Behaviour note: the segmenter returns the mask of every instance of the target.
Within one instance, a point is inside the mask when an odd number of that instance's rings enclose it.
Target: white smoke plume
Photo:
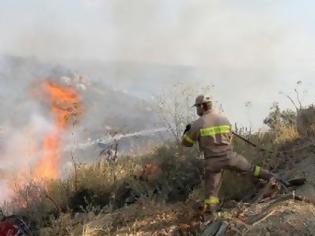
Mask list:
[[[27,140],[23,135],[34,122],[45,128],[49,127],[49,121],[29,99],[28,91],[33,80],[47,76],[69,76],[76,70],[85,74],[96,83],[93,89],[86,88],[87,116],[83,118],[85,136],[94,138],[101,137],[102,132],[99,128],[117,121],[121,124],[129,124],[132,128],[130,134],[142,129],[150,129],[154,118],[143,115],[148,104],[140,105],[142,100],[133,99],[132,94],[146,100],[179,81],[202,87],[210,85],[216,86],[211,92],[214,98],[222,104],[231,121],[258,128],[274,100],[279,101],[283,107],[292,107],[284,96],[279,95],[279,91],[291,93],[301,79],[305,88],[315,87],[313,67],[315,56],[313,14],[314,4],[310,1],[283,1],[175,0],[139,0],[135,1],[117,0],[42,1],[32,0],[22,2],[10,1],[1,1],[0,9],[0,55],[15,55],[15,57],[0,56],[0,125],[3,130],[8,132],[10,137],[1,138],[10,143],[5,145],[8,152],[2,159],[4,168],[11,167],[24,162],[19,152],[27,148]],[[312,103],[315,94],[310,90],[304,100],[304,104]],[[114,91],[103,84],[117,87],[118,91]],[[131,101],[125,108],[121,109],[125,103]],[[126,90],[127,94],[120,91]]]

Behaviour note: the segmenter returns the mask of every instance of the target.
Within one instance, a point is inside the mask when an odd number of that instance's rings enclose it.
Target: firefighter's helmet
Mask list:
[[[197,96],[195,100],[195,104],[192,106],[196,106],[207,103],[212,103],[212,101],[211,96],[205,95],[200,95],[198,96]]]

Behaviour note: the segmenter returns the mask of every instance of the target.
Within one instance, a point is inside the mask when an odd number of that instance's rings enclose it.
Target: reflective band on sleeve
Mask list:
[[[204,128],[200,129],[200,135],[203,136],[215,136],[217,134],[221,134],[230,133],[231,131],[231,127],[228,125],[223,125],[219,126],[214,126],[206,128]]]
[[[211,196],[207,199],[205,199],[204,203],[210,205],[218,205],[220,201],[219,202],[219,198],[214,196]]]
[[[261,171],[261,167],[259,166],[255,166],[254,176],[258,177],[259,176]]]
[[[186,133],[183,138],[188,142],[192,144],[194,144],[194,142]]]

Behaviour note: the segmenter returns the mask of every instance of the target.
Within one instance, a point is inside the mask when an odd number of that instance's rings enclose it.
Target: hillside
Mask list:
[[[249,146],[239,139],[234,138],[234,149],[254,162],[264,166],[289,179],[304,177],[307,182],[300,186],[285,188],[277,183],[258,180],[253,177],[226,171],[221,194],[222,205],[215,224],[204,225],[201,209],[203,196],[203,163],[196,148],[189,150],[183,149],[170,140],[165,144],[161,134],[131,135],[144,129],[151,130],[158,124],[156,115],[149,109],[151,104],[125,92],[112,89],[97,79],[93,80],[64,67],[44,64],[32,59],[4,57],[5,63],[1,63],[1,82],[7,89],[2,89],[0,95],[9,98],[1,100],[3,111],[1,115],[1,140],[8,145],[4,145],[3,154],[1,175],[14,192],[10,196],[10,200],[3,205],[3,209],[6,214],[16,214],[23,219],[35,235],[186,235],[313,235],[315,231],[315,208],[314,204],[315,182],[315,161],[314,157],[315,135],[313,122],[315,113],[313,107],[289,112],[273,107],[266,124],[271,128],[265,132],[253,133],[249,130],[235,128],[235,132],[246,137],[264,150]],[[65,172],[59,179],[56,170],[52,178],[42,180],[35,177],[28,181],[24,179],[25,169],[16,167],[21,163],[31,164],[27,160],[32,153],[28,145],[23,149],[18,135],[27,134],[30,117],[38,112],[42,115],[49,115],[49,106],[42,101],[35,103],[27,92],[36,77],[43,81],[48,77],[62,88],[75,87],[79,93],[83,103],[72,102],[72,107],[64,106],[62,99],[51,104],[69,113],[80,109],[81,121],[70,123],[67,116],[62,116],[62,122],[68,122],[72,127],[68,132],[67,137],[55,136],[67,144],[76,141],[73,147],[93,143],[88,148],[74,149],[70,146],[60,164]],[[107,144],[104,136],[117,138],[125,148],[125,152],[118,152],[117,160],[108,159]],[[208,233],[223,221],[227,223],[226,232],[221,234]],[[14,173],[14,180],[6,179],[7,169]],[[49,146],[55,155],[60,150],[58,145]],[[34,125],[44,125],[48,124],[37,118]],[[8,134],[16,139],[8,139]],[[134,148],[140,151],[135,155]],[[58,164],[59,154],[55,156]],[[27,143],[31,138],[26,137]]]
[[[33,58],[28,58],[9,56],[0,56],[0,84],[1,110],[7,112],[1,112],[0,117],[0,124],[12,119],[20,124],[26,120],[15,119],[17,114],[20,117],[29,117],[27,113],[32,106],[30,96],[30,91],[33,83],[48,78],[59,80],[63,77],[71,78],[80,77],[89,84],[79,88],[85,104],[86,112],[83,123],[93,134],[97,131],[108,126],[117,129],[121,129],[128,132],[141,130],[151,128],[155,125],[158,126],[156,115],[151,112],[152,104],[120,90],[113,90],[110,86],[106,86],[107,77],[104,77],[100,80],[93,77],[83,77],[77,73],[77,71],[61,65],[45,63]]]
[[[216,222],[226,221],[228,225],[225,234],[217,234],[205,233],[215,229],[215,224],[205,226],[202,222],[202,218],[200,201],[203,197],[203,187],[202,160],[198,159],[196,150],[182,152],[173,144],[164,146],[154,150],[149,154],[132,158],[122,158],[115,162],[107,161],[103,159],[92,164],[75,164],[75,172],[66,179],[61,181],[53,182],[37,193],[35,198],[29,198],[25,208],[14,208],[16,213],[25,216],[28,221],[39,235],[313,235],[315,231],[315,203],[314,199],[315,185],[314,137],[296,133],[293,137],[290,132],[292,127],[287,126],[264,133],[250,134],[238,129],[238,133],[245,136],[268,151],[261,152],[237,139],[234,140],[235,149],[254,162],[267,167],[289,179],[306,177],[306,184],[285,189],[280,185],[273,182],[268,183],[249,176],[226,171],[221,196],[224,201]],[[17,193],[15,202],[19,202],[24,195],[22,190]],[[30,194],[35,186],[30,184],[27,188]]]
[[[49,108],[42,101],[38,101],[33,95],[36,85],[45,80],[49,79],[65,85],[73,86],[78,92],[81,99],[83,110],[80,120],[80,124],[72,127],[64,136],[64,148],[71,151],[72,150],[76,151],[76,157],[85,161],[97,159],[102,148],[99,148],[97,140],[114,136],[114,134],[129,134],[145,130],[152,130],[162,127],[158,119],[158,115],[153,111],[154,104],[120,90],[114,89],[106,84],[106,76],[102,81],[95,78],[79,74],[74,70],[62,65],[45,63],[34,58],[29,58],[9,56],[0,56],[0,104],[1,108],[0,119],[1,136],[0,143],[0,147],[7,146],[11,146],[17,142],[15,136],[21,135],[33,126],[44,126],[49,127],[51,116]],[[123,152],[129,147],[141,145],[144,147],[148,145],[147,139],[140,137],[130,137],[120,141],[119,151]],[[18,159],[22,154],[12,156],[9,150],[10,157],[3,159]],[[76,147],[88,143],[93,143],[82,149]],[[70,155],[66,152],[64,155],[68,161]],[[159,143],[158,137],[151,139]],[[20,140],[19,146],[23,146]],[[74,146],[74,139],[76,143]]]

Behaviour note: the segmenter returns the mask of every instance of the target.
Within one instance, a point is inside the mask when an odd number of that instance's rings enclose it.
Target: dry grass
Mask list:
[[[202,161],[197,159],[198,154],[195,149],[185,151],[177,148],[174,144],[158,148],[144,156],[134,157],[122,157],[114,163],[103,160],[90,164],[82,164],[76,163],[76,170],[68,179],[50,182],[44,188],[32,183],[17,192],[16,200],[24,202],[24,207],[20,208],[13,207],[14,204],[9,205],[8,210],[26,216],[41,235],[114,235],[168,235],[180,224],[179,220],[184,213],[178,209],[187,209],[181,204],[186,201],[196,202],[203,198],[202,173]],[[296,140],[299,136],[294,126],[284,126],[270,132],[252,133],[248,130],[237,130],[237,132],[268,151],[263,152],[249,146],[242,141],[234,138],[234,144],[235,150],[243,155],[252,162],[268,167],[277,165],[282,159],[275,154],[283,144]],[[222,192],[227,199],[241,199],[245,192],[252,192],[254,184],[251,178],[238,174],[226,172]]]
[[[201,173],[199,162],[195,158],[196,153],[193,150],[185,155],[179,154],[179,150],[174,145],[161,147],[157,149],[151,154],[135,158],[122,157],[115,163],[103,160],[90,164],[76,164],[76,170],[67,179],[63,180],[52,181],[44,185],[32,182],[17,190],[14,201],[7,205],[6,211],[25,216],[34,227],[42,229],[41,235],[72,235],[73,228],[78,228],[75,224],[81,225],[81,229],[80,234],[74,235],[96,235],[100,232],[109,230],[90,225],[88,222],[96,219],[134,202],[145,201],[167,202],[171,200],[174,201],[187,198],[189,193],[194,186],[199,184]],[[154,171],[145,171],[145,167],[157,165],[159,169],[159,175]],[[22,204],[16,205],[17,202]]]
[[[290,142],[292,142],[300,138],[300,136],[297,130],[296,126],[292,125],[285,126],[283,125],[279,127],[276,134],[275,143],[280,144]]]

